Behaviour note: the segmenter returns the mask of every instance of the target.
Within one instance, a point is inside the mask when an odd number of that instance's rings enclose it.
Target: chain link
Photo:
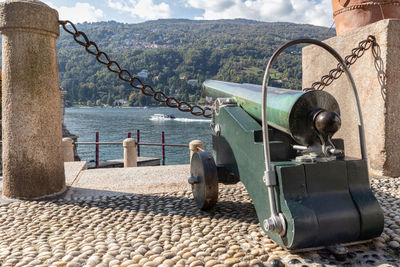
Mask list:
[[[208,107],[203,107],[196,105],[192,105],[183,101],[179,101],[173,97],[168,97],[163,91],[157,91],[151,86],[143,82],[138,78],[133,76],[128,70],[121,68],[119,64],[111,59],[108,54],[100,50],[96,43],[90,40],[84,32],[79,31],[71,21],[65,20],[67,21],[59,21],[59,23],[67,33],[71,34],[76,42],[77,43],[85,48],[88,53],[95,56],[97,61],[102,64],[107,66],[108,70],[118,75],[119,79],[130,84],[131,87],[137,90],[140,90],[142,94],[153,97],[154,100],[161,103],[165,103],[165,105],[172,108],[176,108],[183,112],[189,112],[193,115],[198,116],[203,116],[210,119],[212,115],[212,109]],[[68,29],[68,24],[72,28]]]
[[[358,43],[358,47],[352,49],[351,54],[346,56],[344,59],[345,63],[348,68],[356,62],[359,58],[363,56],[364,52],[374,46],[378,46],[375,36],[370,35],[364,40]],[[344,71],[340,63],[339,63],[336,68],[330,70],[328,74],[321,77],[320,81],[315,82],[308,88],[304,88],[303,91],[316,90],[322,90],[326,87],[330,85],[333,81],[341,77]],[[374,48],[372,51],[376,61],[378,56],[374,53]]]

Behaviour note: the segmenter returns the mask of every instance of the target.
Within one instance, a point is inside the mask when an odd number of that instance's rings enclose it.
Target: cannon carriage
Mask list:
[[[210,80],[203,83],[204,94],[216,98],[211,122],[213,153],[204,151],[195,153],[191,160],[191,176],[189,180],[197,206],[204,210],[211,209],[218,201],[218,183],[233,184],[242,181],[253,203],[262,229],[279,245],[288,249],[300,249],[363,241],[379,236],[383,229],[383,214],[379,205],[370,188],[367,161],[363,144],[362,124],[359,124],[361,148],[363,157],[359,159],[346,157],[343,139],[334,139],[333,135],[341,128],[340,108],[334,97],[325,91],[300,91],[278,88],[267,87],[269,77],[264,79],[264,85],[240,84]],[[270,70],[267,66],[266,77]],[[266,117],[268,126],[264,122]]]

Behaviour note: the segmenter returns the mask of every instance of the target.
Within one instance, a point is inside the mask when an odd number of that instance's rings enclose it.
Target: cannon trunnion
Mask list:
[[[262,127],[260,121],[261,86],[210,81],[205,81],[204,86],[207,96],[218,97],[211,122],[214,159],[209,152],[199,152],[193,156],[190,181],[194,188],[202,189],[193,192],[198,206],[203,209],[210,209],[217,200],[218,183],[233,184],[241,181],[245,186],[253,202],[260,224],[269,236],[281,246],[291,249],[308,248],[367,240],[380,235],[383,229],[383,214],[377,201],[372,193],[369,183],[367,163],[365,159],[351,159],[344,156],[343,139],[332,139],[332,135],[340,128],[340,110],[336,101],[329,93],[318,91],[305,92],[276,88],[268,91],[268,125],[271,165],[276,177],[275,199],[270,199],[265,174]],[[283,229],[278,232],[270,229],[265,223],[271,215],[271,200],[285,223]]]

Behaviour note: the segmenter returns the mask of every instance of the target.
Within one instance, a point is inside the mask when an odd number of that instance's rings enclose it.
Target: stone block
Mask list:
[[[400,21],[392,18],[380,21],[343,35],[334,37],[324,41],[335,49],[342,57],[351,54],[352,49],[358,46],[359,42],[366,39],[370,35],[375,36],[378,46],[373,50],[376,52],[374,57],[371,47],[349,68],[355,81],[360,100],[366,136],[366,146],[370,171],[377,175],[400,176],[400,146],[398,142],[400,135],[400,121],[398,117],[400,112]],[[338,101],[341,109],[342,127],[335,137],[345,138],[345,156],[360,157],[360,146],[358,132],[358,126],[351,86],[343,73],[341,77],[324,89],[333,95]],[[319,81],[321,77],[337,66],[337,61],[329,54],[320,48],[312,45],[303,48],[303,57],[302,61],[303,71],[303,88],[309,88],[314,81]]]

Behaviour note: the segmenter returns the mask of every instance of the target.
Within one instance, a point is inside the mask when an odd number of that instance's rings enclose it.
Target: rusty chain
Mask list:
[[[356,62],[364,53],[367,50],[374,46],[378,46],[375,36],[369,35],[366,39],[360,42],[356,48],[352,49],[351,54],[346,56],[344,59],[345,63],[348,68]],[[337,67],[331,70],[330,70],[328,74],[321,77],[320,81],[315,82],[308,88],[304,88],[303,91],[316,90],[322,90],[326,87],[330,85],[333,81],[337,79],[342,75],[344,71],[340,63],[338,63]],[[377,56],[373,49],[373,55],[376,61],[378,56]]]
[[[116,61],[111,60],[108,54],[100,50],[95,42],[91,41],[84,32],[79,31],[71,21],[65,20],[67,21],[59,21],[59,23],[67,33],[71,34],[76,42],[77,43],[85,48],[88,53],[96,57],[96,60],[100,63],[107,66],[108,70],[118,75],[119,79],[130,84],[131,87],[142,92],[142,94],[153,97],[154,100],[161,103],[165,103],[166,106],[173,108],[177,108],[183,112],[189,112],[196,116],[203,116],[207,118],[211,118],[212,112],[211,108],[207,107],[201,107],[197,105],[192,105],[184,101],[179,101],[173,97],[168,97],[163,91],[157,91],[151,86],[142,82],[138,77],[134,77],[128,70],[122,69]],[[72,29],[67,29],[69,24]]]

